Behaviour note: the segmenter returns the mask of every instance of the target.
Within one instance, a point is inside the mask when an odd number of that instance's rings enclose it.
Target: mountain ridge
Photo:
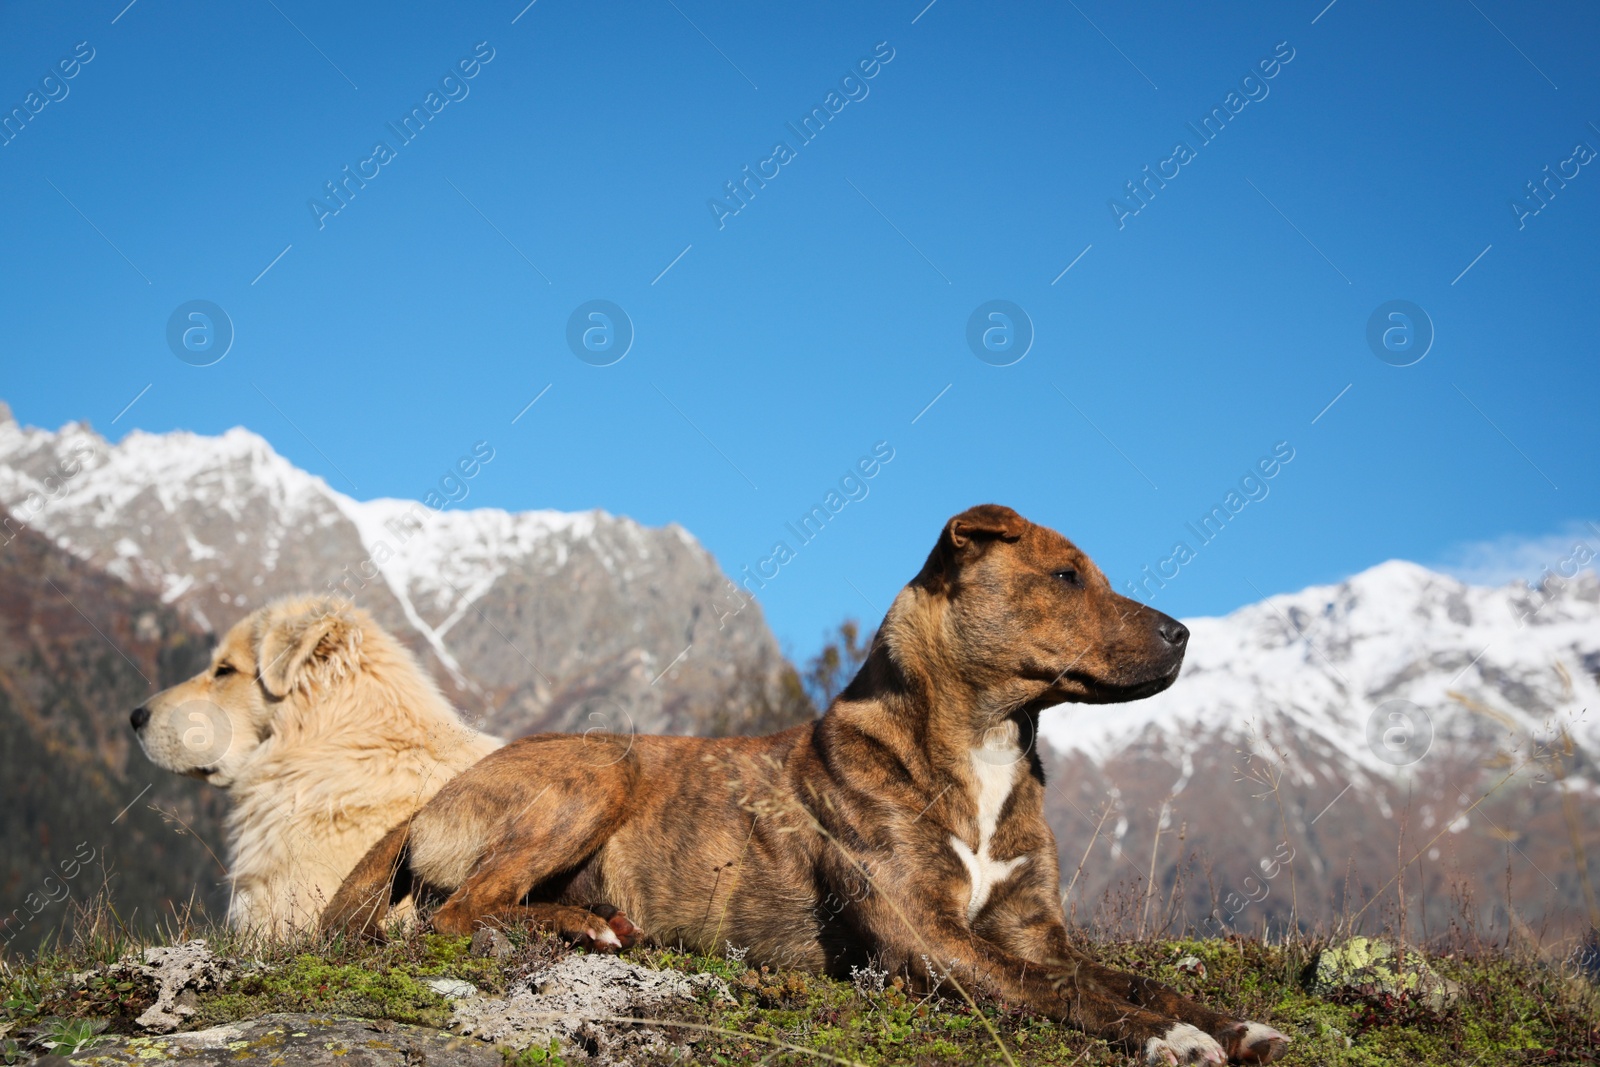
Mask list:
[[[1147,882],[1151,899],[1233,930],[1241,922],[1284,926],[1310,915],[1347,917],[1406,908],[1422,927],[1467,921],[1501,929],[1600,925],[1596,856],[1600,842],[1600,721],[1600,580],[1592,570],[1531,585],[1474,586],[1407,561],[1387,561],[1342,581],[1271,596],[1221,617],[1185,619],[1191,633],[1184,666],[1172,687],[1135,705],[1062,707],[1044,712],[1040,728],[1053,772],[1046,805],[1064,857],[1104,858],[1074,874],[1078,906],[1094,910],[1125,882]],[[1272,879],[1297,855],[1291,878]]]
[[[1600,581],[1591,569],[1545,592],[1522,581],[1496,587],[1471,585],[1407,560],[1389,560],[1341,581],[1270,596],[1222,616],[1184,618],[1192,633],[1180,678],[1165,692],[1127,707],[1128,714],[1092,724],[1065,718],[1044,722],[1040,731],[1055,748],[1106,755],[1146,726],[1194,723],[1203,708],[1229,713],[1235,722],[1278,703],[1320,712],[1364,701],[1368,710],[1396,696],[1429,708],[1468,707],[1448,699],[1449,691],[1516,689],[1517,699],[1507,710],[1528,733],[1546,737],[1545,723],[1530,721],[1528,703],[1552,717],[1574,701],[1585,708],[1600,705]],[[1572,718],[1568,730],[1588,748],[1600,749],[1600,717]],[[1325,728],[1329,740],[1349,741],[1349,716],[1306,715],[1302,721]],[[1362,744],[1344,744],[1344,754],[1373,772],[1394,767]],[[1525,610],[1535,596],[1541,598],[1536,611]]]
[[[262,437],[238,426],[218,436],[133,431],[113,446],[80,422],[52,432],[0,419],[0,503],[64,550],[185,610],[214,633],[274,596],[310,590],[347,594],[417,650],[449,694],[507,733],[558,727],[597,713],[579,706],[600,699],[602,720],[659,733],[694,729],[696,707],[770,698],[783,662],[760,611],[718,612],[731,583],[708,551],[676,523],[654,529],[600,510],[574,513],[455,507],[442,490],[436,501],[354,500],[284,459]],[[461,489],[494,455],[482,442],[482,450],[462,459],[449,489]],[[534,678],[510,676],[502,661],[508,655],[533,669]]]

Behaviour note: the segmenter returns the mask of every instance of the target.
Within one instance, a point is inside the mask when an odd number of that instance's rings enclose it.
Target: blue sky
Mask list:
[[[682,522],[734,573],[788,540],[796,552],[759,594],[779,638],[803,656],[842,615],[875,616],[919,565],[945,516],[979,501],[1004,502],[1078,540],[1123,589],[1148,566],[1175,574],[1151,601],[1174,614],[1220,613],[1269,593],[1336,579],[1388,558],[1483,560],[1479,545],[1543,544],[1595,516],[1600,164],[1574,149],[1600,150],[1599,12],[1580,4],[1541,5],[1537,19],[1503,0],[1387,5],[1364,1],[1125,8],[1103,3],[723,6],[680,0],[609,6],[545,0],[406,8],[263,0],[228,6],[120,0],[0,11],[0,108],[30,111],[0,148],[3,396],[26,423],[90,420],[102,433],[246,427],[352,496],[419,497],[474,440],[497,448],[468,505],[605,509],[652,524]],[[167,320],[191,299],[221,306],[237,334],[225,359],[196,368],[168,349]],[[587,300],[610,300],[632,321],[633,347],[608,367],[568,349],[568,318]],[[1366,339],[1373,312],[1398,299],[1423,309],[1434,337],[1420,362],[1378,358]],[[969,316],[993,299],[1019,306],[1033,325],[1030,350],[981,360],[967,344]],[[803,547],[786,530],[880,441],[894,457]],[[1283,441],[1293,453],[1207,544],[1189,530]],[[746,166],[770,176],[736,212],[711,206]],[[348,167],[372,175],[336,213],[323,188]],[[433,91],[437,111],[408,143],[390,128]],[[788,127],[821,106],[831,118],[809,142]],[[1146,168],[1170,176],[1137,201],[1124,188]],[[1190,126],[1220,107],[1208,142]],[[1549,166],[1553,193],[1527,198]]]

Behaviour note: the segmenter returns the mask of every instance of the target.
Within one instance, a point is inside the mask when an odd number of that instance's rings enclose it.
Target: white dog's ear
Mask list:
[[[360,629],[356,621],[331,605],[301,615],[280,619],[265,629],[260,638],[258,650],[259,678],[271,696],[282,699],[297,688],[331,681],[353,671],[360,644]]]

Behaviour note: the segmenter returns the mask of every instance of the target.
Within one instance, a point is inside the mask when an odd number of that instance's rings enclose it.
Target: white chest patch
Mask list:
[[[950,846],[967,870],[970,886],[967,914],[970,923],[980,914],[994,888],[1028,860],[1026,855],[1003,861],[993,859],[990,849],[1000,816],[1024,764],[1023,754],[1017,742],[1015,727],[1008,723],[1006,727],[993,730],[986,736],[984,745],[971,751],[971,768],[975,783],[975,801],[978,814],[978,843],[976,851],[957,835],[951,835]]]

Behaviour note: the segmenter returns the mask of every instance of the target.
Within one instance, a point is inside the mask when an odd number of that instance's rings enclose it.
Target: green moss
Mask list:
[[[441,1027],[449,1019],[448,1003],[421,982],[412,968],[367,966],[330,963],[315,955],[303,954],[278,967],[235,979],[223,991],[200,996],[198,1024],[212,1025],[272,1012],[325,1011]]]
[[[500,1050],[505,1062],[505,1067],[566,1067],[567,1061],[561,1056],[558,1044],[553,1038],[549,1045],[543,1048],[533,1046],[520,1050],[502,1047]]]
[[[1401,978],[1387,990],[1367,984],[1312,993],[1316,959],[1327,945],[1312,939],[1276,944],[1238,938],[1226,940],[1175,939],[1101,943],[1085,947],[1106,964],[1156,979],[1232,1014],[1269,1023],[1294,1037],[1286,1067],[1303,1064],[1361,1067],[1594,1063],[1600,992],[1539,964],[1501,952],[1472,956],[1422,955],[1429,970],[1456,988],[1448,1004],[1434,1003]],[[693,1042],[692,1062],[800,1064],[820,1061],[779,1047],[795,1046],[875,1067],[953,1062],[1004,1064],[991,1025],[1019,1067],[1124,1067],[1126,1054],[1051,1021],[984,1004],[980,1016],[959,1000],[918,997],[892,983],[880,993],[863,993],[851,984],[803,972],[758,970],[728,959],[653,948],[629,954],[640,963],[718,976],[733,994],[731,1002],[708,994],[672,1017],[708,1028],[676,1031],[673,1040]],[[424,982],[447,975],[493,993],[564,952],[546,937],[512,934],[513,956],[504,960],[472,957],[467,939],[415,934],[383,946],[339,943],[233,947],[220,937],[216,947],[250,963],[223,989],[199,994],[197,1028],[278,1011],[327,1012],[442,1027],[450,1006]],[[132,1033],[132,1019],[150,1003],[152,991],[140,983],[97,976],[75,985],[68,976],[106,961],[67,951],[21,961],[0,979],[0,1036],[55,1020],[107,1017],[112,1032]],[[507,1051],[507,1067],[562,1064],[559,1047]],[[640,1063],[682,1063],[682,1054],[665,1050],[654,1060],[642,1053]],[[151,1039],[140,1047],[159,1059],[162,1043]],[[81,1028],[58,1024],[61,1035],[79,1035]]]

